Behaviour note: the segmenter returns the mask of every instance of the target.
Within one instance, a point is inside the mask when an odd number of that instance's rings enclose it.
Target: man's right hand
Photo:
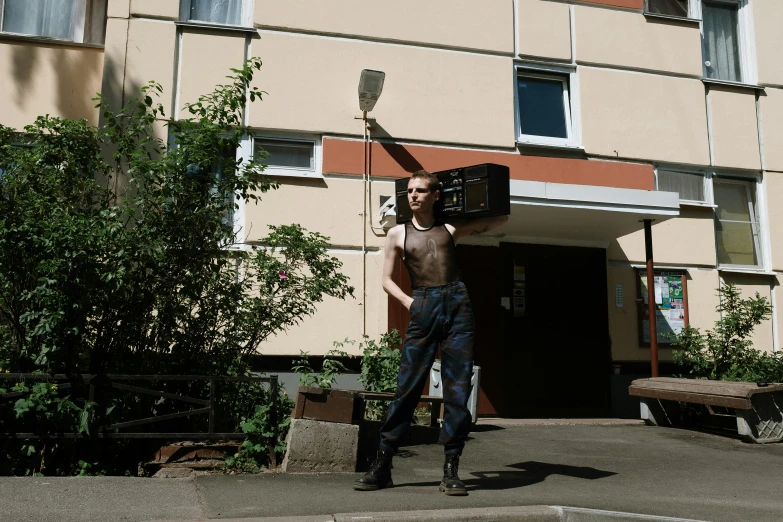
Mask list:
[[[406,305],[405,305],[409,312],[414,300],[413,298],[409,298]]]

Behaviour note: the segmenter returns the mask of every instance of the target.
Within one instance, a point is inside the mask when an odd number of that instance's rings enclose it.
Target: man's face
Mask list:
[[[410,207],[415,212],[428,212],[432,210],[434,204],[439,198],[440,192],[437,190],[432,192],[426,180],[419,178],[414,178],[409,181],[408,185],[407,194]]]

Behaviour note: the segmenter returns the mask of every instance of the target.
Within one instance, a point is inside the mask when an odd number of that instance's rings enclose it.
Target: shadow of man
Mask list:
[[[562,464],[556,464],[533,461],[528,461],[506,466],[515,470],[481,471],[469,473],[475,478],[469,478],[463,481],[467,487],[468,491],[487,490],[502,490],[518,488],[532,485],[543,481],[551,475],[561,475],[581,479],[594,480],[613,476],[617,473],[589,467],[581,467]],[[396,484],[397,487],[409,486],[422,487],[427,487],[439,485],[440,481],[434,482],[402,484]]]

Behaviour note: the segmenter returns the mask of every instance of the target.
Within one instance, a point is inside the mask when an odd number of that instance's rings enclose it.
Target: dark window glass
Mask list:
[[[519,115],[521,134],[526,135],[544,136],[559,138],[568,138],[567,122],[564,101],[564,93],[565,85],[564,80],[519,76],[518,83]]]
[[[688,0],[648,0],[647,7],[648,12],[658,14],[683,17],[689,17],[688,8]]]

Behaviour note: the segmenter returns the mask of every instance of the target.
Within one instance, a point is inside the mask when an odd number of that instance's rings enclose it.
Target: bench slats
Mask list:
[[[669,400],[701,404],[746,410],[751,408],[751,400],[744,398],[707,394],[705,393],[640,387],[630,386],[629,391],[630,395],[635,396],[665,400]]]
[[[755,383],[741,382],[688,379],[660,378],[640,379],[633,382],[632,386],[643,389],[651,389],[683,391],[730,397],[748,398],[758,393],[765,393],[783,391],[783,385],[773,384],[763,387],[759,387]]]
[[[634,381],[632,386],[636,388],[648,390],[657,390],[678,391],[707,394],[721,396],[741,398],[748,398],[748,389],[725,386],[719,384],[707,385],[709,386],[698,385],[688,382],[677,383],[663,382],[642,382]]]

